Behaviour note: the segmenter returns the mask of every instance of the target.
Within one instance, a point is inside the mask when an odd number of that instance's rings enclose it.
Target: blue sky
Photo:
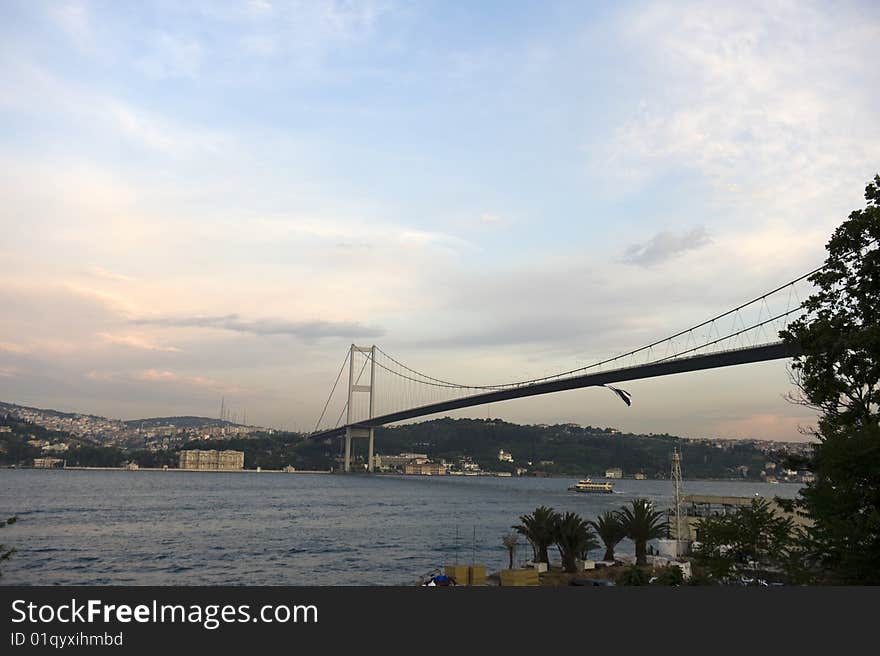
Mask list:
[[[232,2],[228,3],[6,2],[0,8],[0,231],[0,301],[11,310],[0,326],[0,399],[119,416],[216,413],[221,395],[259,424],[304,428],[313,422],[348,342],[377,343],[412,365],[442,377],[488,382],[540,375],[646,342],[716,313],[811,268],[823,259],[823,245],[834,226],[862,202],[862,190],[880,162],[878,53],[880,14],[875,3],[676,3]],[[571,421],[685,435],[796,439],[810,415],[780,399],[790,387],[784,365],[779,363],[628,385],[637,402],[626,410],[593,390],[492,407],[491,414],[519,421]]]

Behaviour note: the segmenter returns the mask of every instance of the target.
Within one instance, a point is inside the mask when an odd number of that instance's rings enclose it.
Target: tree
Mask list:
[[[737,549],[741,559],[767,565],[775,565],[783,559],[791,544],[794,528],[791,518],[777,514],[766,499],[753,499],[749,506],[740,508],[734,517],[739,530],[739,539],[737,543]]]
[[[0,544],[0,563],[1,563],[9,559],[15,552],[15,548],[7,548],[5,544]],[[13,516],[5,520],[0,521],[0,528],[13,524],[17,521],[17,517]],[[2,571],[0,571],[0,576],[2,576]]]
[[[605,547],[604,561],[614,561],[614,550],[616,546],[622,539],[626,537],[626,533],[617,512],[607,511],[598,517],[596,521],[591,521],[590,524],[595,530]]]
[[[866,208],[852,212],[833,234],[826,247],[828,253],[824,267],[809,277],[818,290],[805,301],[806,314],[779,333],[782,338],[800,352],[791,365],[793,381],[800,392],[791,400],[815,408],[821,413],[814,434],[817,440],[809,466],[816,479],[804,488],[797,504],[811,517],[812,525],[807,528],[804,553],[823,581],[847,584],[880,584],[880,433],[880,231],[880,174],[865,188]]]
[[[712,515],[701,520],[696,527],[697,544],[693,545],[692,552],[695,563],[705,570],[709,576],[719,581],[723,581],[731,576],[736,560],[735,545],[739,538],[739,529],[733,515]]]
[[[567,512],[563,515],[557,514],[553,529],[553,535],[554,541],[560,553],[564,572],[576,572],[576,558],[584,559],[590,550],[598,548],[599,544],[592,532],[588,523],[577,514],[572,512]]]
[[[737,565],[744,566],[751,564],[759,568],[785,568],[793,545],[795,532],[792,520],[777,513],[766,499],[753,499],[749,506],[739,508],[735,513],[713,516],[702,519],[696,528],[699,544],[693,551],[696,563],[707,570],[715,579],[722,580],[729,578]]]
[[[508,569],[513,569],[515,552],[519,542],[517,533],[511,533],[502,537],[502,543],[505,549],[508,551],[509,561]]]
[[[539,506],[533,514],[520,516],[520,524],[511,527],[518,533],[524,536],[532,546],[533,550],[534,562],[540,562],[549,563],[548,548],[554,541],[554,528],[559,514],[551,508],[544,506]]]
[[[633,499],[630,507],[624,506],[619,513],[619,517],[627,537],[634,541],[636,554],[636,564],[642,566],[647,565],[647,541],[664,537],[667,531],[665,516],[663,512],[654,510],[653,504],[646,499]]]

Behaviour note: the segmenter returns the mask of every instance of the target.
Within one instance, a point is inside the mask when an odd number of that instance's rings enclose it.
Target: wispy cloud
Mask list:
[[[742,230],[766,223],[796,220],[826,227],[847,210],[880,158],[880,131],[874,118],[876,102],[874,92],[854,81],[877,77],[864,69],[865,62],[876,59],[880,23],[866,19],[858,5],[842,5],[829,12],[822,3],[728,3],[723,6],[688,1],[671,6],[656,2],[625,8],[621,22],[622,38],[638,45],[641,55],[631,74],[644,81],[647,88],[632,111],[619,122],[611,140],[608,159],[597,159],[597,174],[607,177],[622,175],[629,187],[661,178],[671,170],[700,174],[715,193],[717,204],[734,208],[744,217],[736,228]]]
[[[111,344],[148,351],[171,352],[180,352],[181,349],[171,346],[165,346],[154,342],[144,337],[136,335],[118,335],[102,332],[97,334],[99,338]]]
[[[209,378],[201,376],[194,376],[179,374],[168,370],[149,369],[133,374],[132,378],[139,381],[150,383],[162,383],[175,384],[207,388],[217,392],[221,392],[233,394],[242,394],[247,392],[247,389],[236,385],[231,385]]]
[[[156,79],[191,78],[196,78],[205,55],[202,44],[195,38],[162,32],[152,36],[149,40],[149,52],[141,57],[137,62],[137,66],[149,76]]]
[[[382,329],[364,326],[355,322],[339,322],[318,320],[306,321],[291,321],[280,319],[265,319],[247,320],[235,313],[221,316],[188,316],[145,318],[135,319],[130,322],[136,325],[146,325],[181,328],[205,328],[244,333],[262,336],[285,335],[311,340],[331,337],[354,338],[362,338],[379,337],[385,333]]]
[[[656,234],[646,242],[633,244],[627,248],[623,258],[623,262],[644,266],[649,266],[659,264],[679,256],[689,251],[698,249],[712,242],[707,230],[702,225],[685,232],[676,234],[670,231],[663,231]]]
[[[17,343],[0,341],[0,352],[4,352],[14,354],[25,354],[31,350],[27,347]]]
[[[114,272],[98,266],[90,266],[86,271],[91,275],[100,278],[117,282],[131,282],[134,278],[115,272]]]
[[[93,39],[88,11],[81,3],[73,2],[66,2],[53,5],[48,13],[49,17],[74,43],[79,49],[88,49]]]

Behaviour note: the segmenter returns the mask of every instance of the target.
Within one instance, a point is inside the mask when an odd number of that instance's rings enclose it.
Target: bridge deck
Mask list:
[[[782,341],[768,344],[668,360],[664,361],[553,380],[500,390],[495,390],[441,402],[416,407],[375,417],[367,420],[352,424],[352,428],[369,428],[457,409],[573,389],[715,368],[795,357],[798,353]],[[336,428],[313,433],[310,438],[325,438],[343,434],[348,426],[341,426]]]

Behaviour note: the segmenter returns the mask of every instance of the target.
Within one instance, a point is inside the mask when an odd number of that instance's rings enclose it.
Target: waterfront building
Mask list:
[[[605,478],[612,479],[621,479],[623,476],[623,472],[621,468],[608,468],[605,473]]]
[[[58,458],[47,457],[43,458],[35,458],[33,462],[33,468],[44,468],[48,469],[55,468],[64,468],[65,461]]]
[[[429,462],[417,464],[417,463],[412,462],[404,465],[404,473],[411,475],[446,475],[446,466],[441,463],[433,463]]]
[[[194,470],[237,470],[244,468],[244,452],[229,450],[220,451],[214,450],[184,450],[179,453],[179,468]]]
[[[512,454],[500,448],[498,457],[499,461],[513,463],[514,461]]]
[[[422,464],[428,462],[428,458],[427,454],[417,453],[401,453],[397,455],[378,455],[374,456],[374,468],[381,470],[402,469],[408,464]]]

